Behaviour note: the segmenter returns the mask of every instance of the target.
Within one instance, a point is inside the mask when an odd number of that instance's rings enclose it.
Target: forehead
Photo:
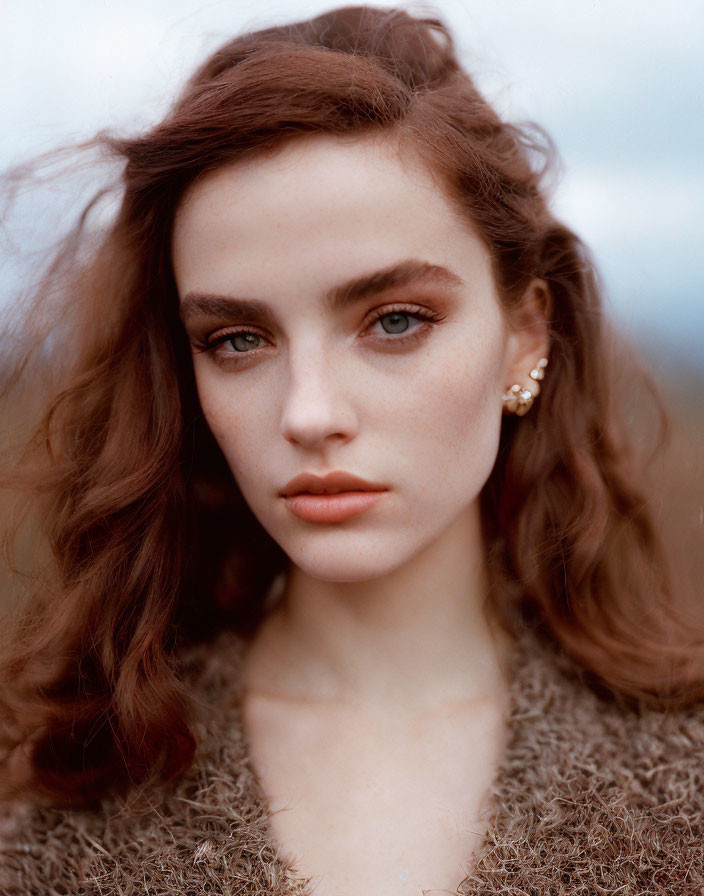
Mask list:
[[[217,292],[236,287],[239,292],[272,294],[299,289],[325,293],[336,283],[368,271],[384,268],[413,256],[434,264],[452,266],[462,258],[467,264],[486,264],[487,255],[469,221],[458,213],[436,176],[416,158],[399,150],[398,141],[389,137],[340,138],[317,135],[292,141],[272,155],[260,155],[212,171],[191,186],[177,210],[173,239],[173,263],[180,294],[191,289]]]

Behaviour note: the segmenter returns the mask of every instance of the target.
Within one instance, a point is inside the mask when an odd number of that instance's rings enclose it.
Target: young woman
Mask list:
[[[704,734],[702,633],[681,610],[615,409],[608,346],[593,267],[584,246],[549,210],[540,180],[546,153],[539,135],[500,121],[459,65],[445,26],[398,11],[350,6],[299,24],[237,37],[204,62],[166,118],[146,135],[99,142],[124,161],[120,208],[107,224],[86,214],[61,251],[31,307],[36,328],[55,321],[45,352],[34,345],[6,376],[5,403],[14,426],[38,405],[41,423],[4,479],[30,502],[12,537],[35,560],[27,597],[5,614],[2,661],[2,893],[324,894],[694,892],[703,884]]]

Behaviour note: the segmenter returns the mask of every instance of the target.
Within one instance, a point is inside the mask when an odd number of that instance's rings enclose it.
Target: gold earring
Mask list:
[[[519,384],[514,384],[510,388],[503,396],[503,407],[505,412],[510,413],[514,413],[518,416],[522,416],[528,412],[533,403],[534,398],[532,393]]]
[[[529,411],[534,401],[534,395],[530,390],[519,384],[513,384],[503,396],[503,408],[506,413],[514,413],[518,416],[523,416]],[[536,365],[530,373],[530,378],[537,382],[545,378],[545,369],[548,364],[548,358],[540,358]]]

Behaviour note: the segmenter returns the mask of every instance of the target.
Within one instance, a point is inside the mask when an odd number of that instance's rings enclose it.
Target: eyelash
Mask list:
[[[409,333],[397,336],[388,333],[386,337],[381,337],[382,342],[405,346],[416,342],[424,337],[433,325],[442,320],[442,315],[417,306],[393,305],[374,310],[373,317],[366,325],[365,332],[381,319],[396,313],[400,313],[406,316],[418,318],[422,323]],[[211,352],[217,364],[225,366],[245,364],[247,359],[258,354],[257,348],[244,352],[230,351],[226,352],[220,351],[220,347],[228,340],[243,334],[250,334],[264,338],[263,334],[253,329],[240,327],[214,333],[208,336],[200,342],[195,343],[196,350],[200,352]]]

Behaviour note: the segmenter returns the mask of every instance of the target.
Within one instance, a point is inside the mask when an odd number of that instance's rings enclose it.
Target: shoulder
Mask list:
[[[179,656],[179,674],[192,695],[198,748],[194,765],[178,783],[154,785],[126,797],[105,799],[98,810],[66,810],[17,804],[0,809],[0,892],[5,896],[56,893],[116,895],[140,891],[155,896],[178,896],[185,893],[222,892],[225,884],[244,896],[293,894],[288,867],[277,855],[269,841],[266,809],[248,759],[239,717],[239,683],[237,676],[245,642],[228,631],[207,644],[185,649]]]
[[[568,879],[572,888],[564,892],[592,892],[598,883],[605,893],[633,886],[635,892],[664,893],[695,892],[692,886],[704,884],[702,845],[704,841],[704,704],[676,710],[639,709],[594,691],[574,662],[540,636],[528,633],[519,642],[515,658],[509,744],[492,793],[496,824],[478,862],[484,893],[503,892],[511,885],[517,890],[543,880],[546,889]],[[497,890],[485,886],[490,879]]]

